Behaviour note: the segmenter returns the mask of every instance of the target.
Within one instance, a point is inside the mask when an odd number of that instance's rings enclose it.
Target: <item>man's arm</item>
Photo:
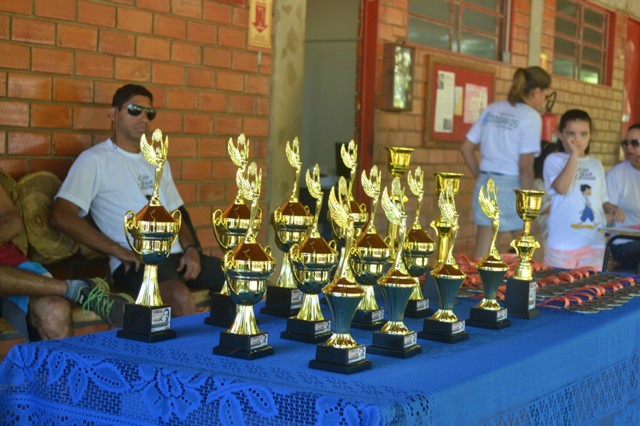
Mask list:
[[[460,149],[462,155],[465,163],[471,172],[471,173],[474,178],[478,178],[480,171],[478,162],[474,152],[477,146],[467,139],[465,139]]]
[[[0,188],[0,245],[10,241],[22,231],[23,227],[22,221],[20,216],[9,195],[1,185]]]
[[[183,277],[185,280],[189,280],[197,278],[201,271],[200,252],[197,241],[194,240],[187,213],[186,218],[184,215],[179,235],[179,242],[184,251],[178,266],[178,271],[183,273]],[[182,206],[181,210],[187,211]]]
[[[135,264],[137,269],[140,263],[133,251],[127,250],[96,229],[86,218],[78,215],[80,208],[73,203],[63,198],[57,197],[52,208],[51,219],[51,225],[56,228],[66,233],[78,242],[98,251],[117,258],[125,264],[125,269],[129,268],[131,264]]]

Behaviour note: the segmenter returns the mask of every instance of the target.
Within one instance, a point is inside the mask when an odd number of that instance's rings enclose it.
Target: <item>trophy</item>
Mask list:
[[[258,232],[261,222],[262,213],[259,207],[254,222],[250,223],[250,209],[245,204],[239,188],[234,202],[223,211],[219,208],[212,213],[212,227],[215,238],[224,253],[232,250],[243,241],[250,225],[254,226]],[[211,304],[210,315],[203,321],[207,324],[219,326],[227,328],[231,325],[236,314],[236,304],[231,300],[227,281],[225,281],[220,292],[211,294]],[[235,146],[231,137],[227,145],[229,155],[232,161],[244,174],[248,163],[249,151],[249,143],[244,134],[240,134]]]
[[[123,328],[117,332],[117,337],[148,342],[158,342],[176,337],[175,331],[170,329],[171,307],[163,303],[159,292],[157,272],[158,266],[168,258],[173,244],[178,236],[181,225],[181,214],[178,209],[169,214],[159,201],[158,190],[168,152],[168,136],[163,142],[161,129],[153,131],[151,145],[147,141],[146,137],[143,133],[140,142],[141,151],[146,161],[156,167],[153,193],[148,203],[137,214],[129,210],[124,217],[124,227],[125,235],[130,246],[144,266],[144,271],[142,284],[135,304],[125,304]]]
[[[389,147],[384,147],[387,151],[387,163],[388,169],[394,179],[400,180],[400,178],[408,171],[410,160],[411,155],[414,150],[413,148]],[[389,222],[387,232],[387,242],[391,243],[397,241],[397,226]],[[399,200],[393,199],[392,201],[400,204],[407,201],[406,198]]]
[[[453,310],[457,292],[466,276],[459,268],[453,255],[453,250],[458,229],[458,215],[455,205],[455,194],[459,187],[459,180],[462,174],[446,173],[436,173],[436,191],[438,195],[439,217],[430,224],[436,230],[438,237],[437,263],[431,272],[438,294],[438,309],[434,315],[424,320],[423,331],[417,335],[421,338],[450,343],[455,343],[469,338],[468,334],[465,330],[465,322],[458,319]]]
[[[469,326],[492,329],[500,329],[510,326],[511,322],[507,318],[507,309],[502,308],[496,298],[496,293],[504,275],[508,269],[508,265],[503,262],[496,247],[496,240],[499,229],[500,217],[497,194],[498,190],[492,178],[487,183],[485,196],[485,188],[481,187],[478,198],[479,203],[485,215],[492,220],[492,237],[489,251],[476,266],[483,283],[483,298],[470,312],[470,317],[465,323]]]
[[[408,184],[411,191],[414,195],[418,197],[416,211],[414,221],[411,228],[408,232],[405,240],[403,254],[408,270],[408,274],[415,278],[415,285],[405,312],[405,316],[412,318],[423,318],[434,314],[429,308],[429,300],[424,298],[420,285],[419,277],[423,277],[428,270],[428,258],[434,251],[434,241],[422,227],[419,221],[424,192],[424,176],[421,168],[418,166],[415,171],[415,176],[410,171],[407,176]]]
[[[309,209],[298,201],[297,187],[301,166],[298,138],[295,138],[292,145],[287,140],[286,147],[286,155],[289,163],[295,170],[295,175],[292,191],[288,201],[276,208],[271,217],[271,222],[275,231],[275,239],[278,246],[284,253],[281,270],[276,284],[267,286],[265,306],[259,312],[266,314],[284,317],[289,317],[298,313],[302,303],[303,297],[302,291],[297,288],[290,263],[289,252],[292,245],[298,243],[303,239],[313,222],[314,216],[309,213]]]
[[[344,204],[348,202],[347,184],[342,176],[338,183],[340,200],[336,200],[335,189],[331,189],[328,203],[330,214],[335,225],[341,227],[344,238],[344,245],[341,249],[341,258],[335,278],[327,285],[322,290],[327,300],[332,314],[334,331],[327,341],[316,346],[316,358],[308,363],[310,368],[349,374],[369,369],[371,368],[371,362],[366,359],[366,346],[357,344],[350,334],[350,325],[356,310],[364,295],[364,289],[354,281],[350,279],[347,273],[349,266],[349,258],[353,243],[354,235],[354,217]]]
[[[267,333],[259,330],[254,316],[253,305],[259,302],[264,296],[267,278],[274,272],[276,260],[270,255],[270,247],[264,249],[256,240],[257,226],[254,226],[257,212],[257,206],[261,184],[261,169],[259,172],[255,163],[251,163],[244,174],[240,168],[237,172],[236,180],[245,200],[251,201],[249,227],[243,241],[238,244],[233,250],[225,253],[223,267],[229,286],[231,299],[237,306],[237,312],[231,327],[220,334],[219,346],[213,348],[213,354],[246,359],[254,359],[273,354],[273,348],[269,345]]]
[[[370,219],[365,231],[360,236],[356,242],[350,257],[350,265],[356,281],[364,287],[365,295],[357,309],[351,327],[369,330],[379,329],[384,323],[384,311],[378,305],[375,298],[374,286],[378,280],[389,266],[391,254],[390,248],[377,232],[375,226],[375,214],[380,193],[381,175],[377,167],[373,166],[368,177],[365,171],[362,172],[361,181],[364,192],[372,199],[372,203]]]
[[[386,274],[378,281],[382,292],[384,296],[389,314],[389,320],[380,331],[374,331],[372,345],[368,348],[370,353],[378,354],[402,358],[407,358],[418,354],[422,351],[421,346],[416,344],[417,336],[415,332],[409,330],[403,322],[405,309],[415,285],[415,279],[403,270],[403,260],[404,242],[406,234],[406,215],[401,204],[392,201],[385,187],[382,198],[383,209],[389,221],[397,227],[398,247],[395,252],[395,259],[394,264]],[[403,195],[399,180],[394,179],[392,185],[392,193],[395,199],[402,199]]]
[[[366,208],[356,202],[353,193],[353,186],[357,168],[358,160],[357,147],[354,140],[351,140],[348,145],[344,143],[341,147],[341,157],[345,166],[350,170],[350,174],[346,198],[347,212],[351,215],[354,221],[354,238],[358,238],[367,222],[367,215]],[[345,229],[338,226],[333,222],[333,218],[329,211],[329,220],[334,235],[338,241],[339,245],[343,244]],[[350,277],[352,277],[352,273],[350,269],[347,272]]]
[[[292,245],[289,251],[293,273],[297,286],[304,295],[301,308],[296,316],[288,319],[286,330],[281,333],[281,338],[309,343],[317,343],[325,341],[331,334],[331,322],[323,317],[320,307],[318,295],[325,285],[331,281],[332,274],[338,262],[338,254],[333,245],[328,244],[318,231],[318,222],[323,196],[320,180],[320,169],[316,163],[312,174],[307,170],[306,181],[309,192],[316,201],[315,213],[311,227],[307,235],[301,243]]]
[[[507,289],[505,297],[505,305],[508,309],[510,315],[514,317],[530,319],[539,315],[539,311],[535,309],[536,295],[536,284],[533,280],[531,261],[534,251],[541,246],[530,232],[531,222],[539,215],[544,191],[513,189],[516,193],[516,211],[524,222],[522,235],[518,238],[513,240],[510,245],[515,249],[518,259],[514,275],[507,280]]]

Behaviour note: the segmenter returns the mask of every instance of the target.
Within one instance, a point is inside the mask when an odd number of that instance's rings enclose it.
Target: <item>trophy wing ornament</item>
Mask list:
[[[397,225],[401,225],[403,221],[405,214],[401,207],[392,200],[389,195],[386,187],[383,192],[381,200],[381,204],[386,216],[390,223]],[[402,191],[397,191],[402,195]]]
[[[287,140],[285,152],[287,159],[289,163],[295,170],[295,175],[292,192],[290,198],[290,202],[297,202],[297,188],[299,176],[302,165],[300,158],[299,141],[297,137],[295,137],[291,145]]]
[[[320,179],[320,169],[317,163],[314,166],[313,170],[307,169],[305,177],[307,188],[310,194],[316,201],[315,211],[312,229],[311,232],[312,236],[317,237],[319,236],[318,225],[319,216],[321,208],[323,196]]]
[[[163,172],[163,167],[167,160],[168,152],[168,135],[163,142],[162,135],[163,137],[161,129],[157,129],[153,132],[151,144],[148,142],[145,134],[142,135],[140,141],[140,149],[146,161],[156,167],[155,174],[154,189],[151,197],[152,205],[156,206],[160,204],[158,193],[159,186]]]
[[[500,211],[498,205],[497,193],[498,189],[494,181],[490,178],[487,183],[486,188],[486,195],[485,192],[485,187],[481,187],[479,192],[478,201],[484,214],[490,219],[492,220],[492,237],[488,256],[492,256],[494,258],[499,259],[499,253],[496,247],[496,240],[499,229],[500,217]]]
[[[375,225],[375,219],[378,202],[381,190],[381,171],[374,165],[371,169],[368,177],[365,170],[362,172],[361,179],[362,188],[367,196],[372,199],[372,205],[369,224],[368,223],[367,232],[370,233],[376,232]]]
[[[228,152],[232,161],[237,167],[244,168],[248,162],[249,152],[249,142],[242,132],[238,137],[237,141],[237,145],[234,144],[232,138],[229,138],[228,143]]]
[[[339,195],[340,201],[336,196],[334,188],[331,189],[330,195],[328,201],[328,205],[331,216],[334,221],[340,228],[347,229],[349,228],[351,218],[341,199],[342,197],[340,194],[340,188],[344,185],[346,185],[345,180],[341,178],[339,186]]]

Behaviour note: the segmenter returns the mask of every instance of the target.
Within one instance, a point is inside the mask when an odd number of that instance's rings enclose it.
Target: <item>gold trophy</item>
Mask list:
[[[357,147],[354,140],[351,140],[348,145],[344,143],[341,147],[341,158],[344,164],[350,171],[350,175],[347,190],[347,198],[345,201],[350,215],[354,221],[354,238],[358,238],[367,222],[368,216],[364,204],[358,204],[353,195],[353,188],[358,162],[358,156]],[[329,211],[329,222],[331,225],[334,236],[338,241],[339,246],[344,243],[344,235],[345,229],[338,226],[333,222],[333,219]],[[347,273],[352,276],[350,269]]]
[[[250,210],[244,201],[239,188],[234,202],[224,210],[218,209],[212,213],[212,226],[214,235],[221,249],[226,253],[233,250],[237,245],[243,241],[250,226]],[[211,304],[210,315],[203,321],[207,324],[228,328],[232,323],[236,313],[236,304],[231,300],[227,281],[225,281],[220,292],[211,294]],[[244,174],[248,163],[249,151],[249,143],[244,134],[240,134],[235,145],[231,137],[227,145],[229,155],[232,161]],[[262,213],[259,207],[253,225],[258,233],[261,223]]]
[[[265,306],[259,311],[264,314],[287,317],[297,314],[302,304],[303,294],[297,287],[294,279],[289,256],[291,246],[302,241],[313,222],[314,216],[309,213],[309,209],[298,201],[298,192],[297,187],[301,166],[299,147],[299,142],[296,137],[291,145],[287,140],[286,147],[286,155],[289,163],[295,170],[295,175],[292,191],[288,201],[276,208],[271,217],[271,223],[275,231],[275,239],[278,246],[284,253],[281,270],[276,284],[267,286]]]
[[[393,177],[394,180],[399,180],[408,171],[411,155],[414,150],[413,148],[393,147],[384,147],[387,151],[387,166],[389,171]],[[391,245],[397,241],[397,226],[389,222],[387,232],[387,242]],[[401,200],[392,199],[395,203],[402,204],[407,201],[406,197]]]
[[[389,314],[389,320],[380,331],[374,331],[372,345],[368,348],[370,353],[403,358],[407,358],[419,354],[422,346],[417,345],[417,336],[415,332],[409,330],[403,322],[405,309],[415,285],[415,279],[404,270],[403,259],[404,245],[406,234],[406,214],[403,209],[403,204],[394,202],[389,196],[385,187],[381,202],[386,218],[397,227],[398,248],[395,252],[395,259],[394,264],[384,276],[378,281],[382,292],[384,296]],[[399,180],[394,180],[392,184],[392,193],[394,198],[402,199],[404,195]]]
[[[515,274],[507,280],[507,289],[505,297],[505,304],[511,316],[529,319],[539,316],[539,311],[535,309],[536,297],[536,284],[533,279],[531,261],[534,251],[540,246],[531,233],[531,223],[540,213],[544,191],[514,189],[516,196],[516,211],[524,222],[522,235],[509,244],[515,249],[518,259],[516,266]]]
[[[455,204],[455,195],[459,187],[459,180],[462,174],[446,173],[436,173],[436,191],[438,195],[439,217],[430,224],[436,230],[438,237],[437,263],[431,272],[438,294],[438,309],[434,315],[424,320],[423,331],[418,334],[419,338],[450,343],[455,343],[469,338],[468,334],[465,330],[465,322],[458,319],[453,310],[457,293],[466,276],[459,268],[453,255],[453,250],[459,227],[458,222],[458,215]]]
[[[421,288],[419,278],[425,275],[428,270],[428,258],[434,251],[435,244],[433,240],[422,227],[419,220],[424,193],[424,176],[421,168],[418,166],[413,174],[409,171],[407,178],[409,187],[413,195],[418,197],[415,217],[411,228],[408,232],[405,240],[403,254],[408,269],[408,273],[414,278],[416,283],[410,298],[404,315],[411,318],[424,318],[433,314],[433,311],[429,307],[429,300],[424,297]]]
[[[281,333],[281,338],[309,343],[317,343],[325,341],[331,334],[331,322],[323,317],[320,307],[318,295],[326,285],[330,282],[338,261],[338,254],[335,248],[335,244],[328,244],[325,239],[321,237],[318,228],[318,222],[323,198],[323,194],[320,181],[320,169],[316,163],[312,174],[307,170],[306,181],[309,192],[316,201],[315,212],[310,230],[302,242],[292,245],[289,251],[293,273],[298,287],[304,294],[301,308],[296,316],[288,319],[286,330]]]
[[[220,335],[219,345],[213,348],[213,354],[246,359],[254,359],[273,354],[273,350],[268,341],[268,333],[259,331],[254,314],[253,305],[259,302],[264,296],[267,278],[274,272],[276,261],[270,254],[270,247],[263,248],[256,240],[256,227],[250,225],[243,241],[232,250],[225,253],[223,267],[229,286],[231,299],[237,306],[237,312],[231,327]],[[238,170],[236,180],[245,200],[251,201],[250,224],[254,224],[258,208],[257,206],[261,187],[261,170],[258,170],[255,163],[251,163],[245,172]]]
[[[156,167],[153,193],[148,203],[137,213],[128,210],[124,218],[124,232],[130,247],[145,266],[142,285],[135,303],[125,305],[123,328],[117,332],[117,337],[148,342],[155,342],[175,338],[176,332],[170,329],[171,307],[163,303],[159,292],[157,272],[158,266],[168,258],[173,244],[178,236],[181,225],[181,214],[178,209],[169,214],[159,201],[158,190],[168,152],[168,136],[163,142],[161,129],[153,131],[151,144],[147,143],[146,135],[142,135],[140,142],[141,153],[148,162]]]
[[[507,309],[501,307],[496,298],[496,294],[503,277],[508,269],[508,265],[502,260],[496,247],[496,239],[499,231],[500,213],[497,194],[498,189],[493,180],[489,179],[486,186],[486,195],[485,187],[481,187],[478,198],[479,203],[485,215],[492,220],[492,237],[489,251],[476,266],[483,283],[483,298],[470,312],[470,317],[465,323],[469,326],[492,329],[500,329],[510,326],[511,322],[507,318]]]
[[[374,286],[390,264],[391,256],[391,251],[388,245],[380,236],[375,227],[375,214],[380,193],[381,179],[381,174],[376,166],[373,166],[368,177],[363,170],[361,177],[362,186],[364,191],[372,200],[370,219],[366,229],[357,240],[350,256],[350,263],[354,277],[358,283],[362,285],[365,291],[365,295],[356,311],[351,327],[369,330],[378,329],[384,325],[384,311],[379,307],[375,298]]]
[[[335,278],[322,290],[328,302],[332,315],[334,332],[325,343],[321,343],[316,346],[316,358],[308,363],[310,368],[349,374],[369,369],[371,368],[371,362],[366,359],[366,346],[357,344],[350,334],[351,323],[356,310],[365,293],[363,288],[348,276],[349,260],[354,238],[354,218],[346,205],[348,201],[347,183],[341,176],[338,183],[340,200],[336,199],[335,188],[331,189],[328,203],[331,217],[335,226],[339,226],[342,230],[341,234],[344,236],[344,246],[341,250],[340,262]]]

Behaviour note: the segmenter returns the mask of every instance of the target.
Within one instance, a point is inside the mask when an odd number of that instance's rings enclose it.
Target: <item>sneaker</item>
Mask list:
[[[107,282],[100,278],[94,278],[87,281],[87,286],[82,289],[76,302],[82,306],[84,310],[90,310],[97,314],[108,325],[114,327],[122,327],[124,314],[124,305],[128,303],[134,303],[133,298],[129,295],[125,293],[121,293],[113,294],[109,293],[109,286]]]

